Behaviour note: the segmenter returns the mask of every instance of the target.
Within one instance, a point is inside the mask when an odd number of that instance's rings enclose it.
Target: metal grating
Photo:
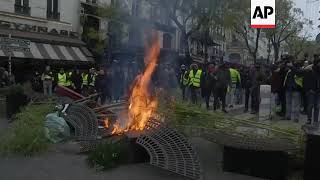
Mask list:
[[[77,141],[78,141],[81,147],[80,151],[85,152],[91,150],[96,147],[95,146],[95,141],[97,140],[98,128],[98,121],[97,121],[95,113],[88,107],[84,105],[78,104],[73,104],[68,107],[68,108],[65,113],[64,119],[65,117],[65,119],[74,129],[75,130],[73,138]]]
[[[150,120],[147,125],[144,134],[138,138],[136,142],[145,148],[148,152],[150,156],[150,164],[190,178],[193,179],[202,179],[201,173],[200,162],[198,156],[195,152],[193,148],[186,138],[177,131],[173,129],[163,125],[159,122],[154,120]]]

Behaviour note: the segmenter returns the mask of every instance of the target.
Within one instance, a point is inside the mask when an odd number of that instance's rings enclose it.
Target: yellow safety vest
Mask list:
[[[304,81],[303,77],[296,75],[294,77],[295,82],[298,86],[302,88],[303,86],[303,79]],[[285,87],[286,83],[288,76],[291,71],[292,70],[289,70],[286,75],[285,77],[284,84]]]
[[[95,86],[96,76],[97,75],[93,75],[91,81],[89,85],[91,86]]]
[[[237,83],[241,81],[240,77],[240,73],[235,69],[231,68],[229,69],[232,81],[233,84]]]
[[[69,72],[68,75],[65,85],[66,86],[71,86],[72,84],[71,80],[72,72]]]
[[[197,70],[197,71],[194,75],[194,71],[192,69],[189,74],[189,78],[190,82],[189,85],[191,85],[195,87],[198,87],[199,88],[201,84],[201,80],[202,70]]]
[[[59,72],[58,75],[58,85],[61,86],[66,86],[67,81],[67,77],[66,73],[60,74]]]
[[[88,85],[88,74],[83,73],[82,76],[83,85]]]
[[[180,83],[181,83],[185,86],[189,84],[189,80],[188,71],[185,71],[183,75],[182,73],[180,79]]]

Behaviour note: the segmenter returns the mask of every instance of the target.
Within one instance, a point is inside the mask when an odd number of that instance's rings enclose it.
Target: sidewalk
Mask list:
[[[72,179],[81,180],[147,180],[188,180],[187,178],[173,174],[173,173],[154,167],[148,164],[136,164],[124,166],[111,170],[103,172],[96,172],[93,170],[88,168],[85,161],[86,157],[83,155],[79,155],[63,152],[51,152],[38,157],[28,158],[13,157],[13,158],[0,159],[0,172],[2,180],[23,180],[27,179],[34,180],[68,180]],[[261,179],[235,174],[223,172],[221,168],[222,158],[222,148],[219,146],[210,142],[199,138],[196,138],[191,140],[199,154],[203,170],[204,180],[263,180]],[[16,173],[18,169],[19,173]]]

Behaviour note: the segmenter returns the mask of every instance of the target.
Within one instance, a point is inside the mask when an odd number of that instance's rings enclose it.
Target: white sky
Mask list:
[[[315,38],[318,33],[320,33],[320,28],[319,30],[318,25],[320,25],[320,21],[318,20],[320,17],[320,12],[319,14],[320,6],[320,0],[293,0],[297,8],[301,8],[304,13],[304,17],[313,21],[313,28],[304,30],[312,35],[312,39],[316,39]]]

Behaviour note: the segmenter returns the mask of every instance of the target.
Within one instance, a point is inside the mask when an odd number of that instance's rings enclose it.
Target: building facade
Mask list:
[[[251,54],[250,54],[247,46],[243,38],[239,34],[232,32],[228,32],[227,35],[226,41],[227,47],[226,52],[225,59],[230,62],[239,64],[248,65],[254,64],[253,58]],[[257,63],[264,64],[268,64],[272,62],[273,62],[273,51],[271,47],[270,43],[264,32],[261,32],[260,34],[258,51],[257,52]],[[249,29],[248,35],[248,43],[252,50],[254,50],[256,42],[256,33],[257,31],[253,29]]]
[[[86,44],[81,39],[81,29],[79,17],[80,5],[78,0],[4,0],[0,2],[0,37],[10,37],[20,39],[28,40],[31,42],[29,48],[31,50],[22,52],[16,51],[9,52],[3,49],[0,49],[0,65],[5,67],[8,60],[8,56],[11,54],[12,58],[13,68],[16,70],[23,67],[26,69],[41,67],[33,64],[62,66],[71,65],[69,66],[91,64],[94,60],[90,51],[86,48]]]
[[[143,0],[99,0],[95,1],[85,0],[81,0],[82,16],[84,20],[83,25],[84,32],[89,32],[91,27],[100,32],[101,37],[107,45],[105,50],[104,50],[107,55],[107,59],[121,59],[132,60],[138,56],[143,56],[145,42],[150,40],[152,32],[157,32],[161,50],[161,55],[174,54],[178,51],[177,30],[172,24],[170,19],[160,8],[156,8],[147,1]],[[106,18],[100,18],[98,13],[96,14],[98,7],[111,6],[121,11],[122,14],[125,14],[116,25]]]

